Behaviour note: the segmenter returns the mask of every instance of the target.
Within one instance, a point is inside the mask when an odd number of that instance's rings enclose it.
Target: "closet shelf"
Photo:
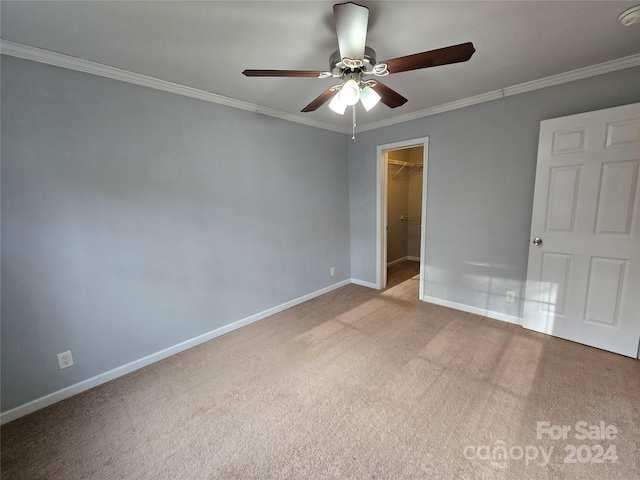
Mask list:
[[[414,163],[395,160],[388,159],[388,164],[396,165],[406,167],[421,167],[424,165],[422,164]]]
[[[417,216],[409,216],[401,215],[400,218],[402,220],[421,220],[421,217]]]

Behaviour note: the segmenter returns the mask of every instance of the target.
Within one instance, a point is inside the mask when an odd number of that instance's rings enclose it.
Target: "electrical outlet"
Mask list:
[[[507,291],[506,294],[506,302],[510,303],[514,303],[515,301],[515,292],[513,291]]]
[[[335,267],[331,267],[330,270],[330,275],[333,276],[335,275]]]
[[[74,365],[73,359],[71,351],[61,353],[57,354],[57,357],[60,370],[61,369],[67,368],[73,365]]]

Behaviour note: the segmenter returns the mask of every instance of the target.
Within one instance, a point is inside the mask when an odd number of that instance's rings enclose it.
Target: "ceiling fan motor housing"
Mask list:
[[[342,78],[346,74],[352,72],[373,73],[373,69],[376,62],[376,52],[366,45],[363,59],[357,59],[341,58],[339,50],[335,51],[329,58],[330,71],[335,78]]]

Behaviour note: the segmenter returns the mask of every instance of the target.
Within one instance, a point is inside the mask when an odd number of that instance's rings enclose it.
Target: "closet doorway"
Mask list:
[[[396,282],[413,277],[419,272],[420,276],[419,296],[422,300],[424,293],[423,280],[425,248],[426,202],[428,143],[428,137],[378,146],[379,167],[378,172],[378,235],[377,286],[380,290]]]

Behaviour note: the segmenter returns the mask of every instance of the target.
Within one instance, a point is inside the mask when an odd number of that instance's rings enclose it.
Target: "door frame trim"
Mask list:
[[[420,263],[419,299],[424,300],[424,275],[426,255],[426,219],[428,164],[428,145],[429,137],[425,136],[398,142],[378,145],[376,151],[377,164],[376,219],[376,288],[380,290],[386,287],[387,279],[387,228],[387,151],[406,149],[423,146],[423,174],[421,208]]]

